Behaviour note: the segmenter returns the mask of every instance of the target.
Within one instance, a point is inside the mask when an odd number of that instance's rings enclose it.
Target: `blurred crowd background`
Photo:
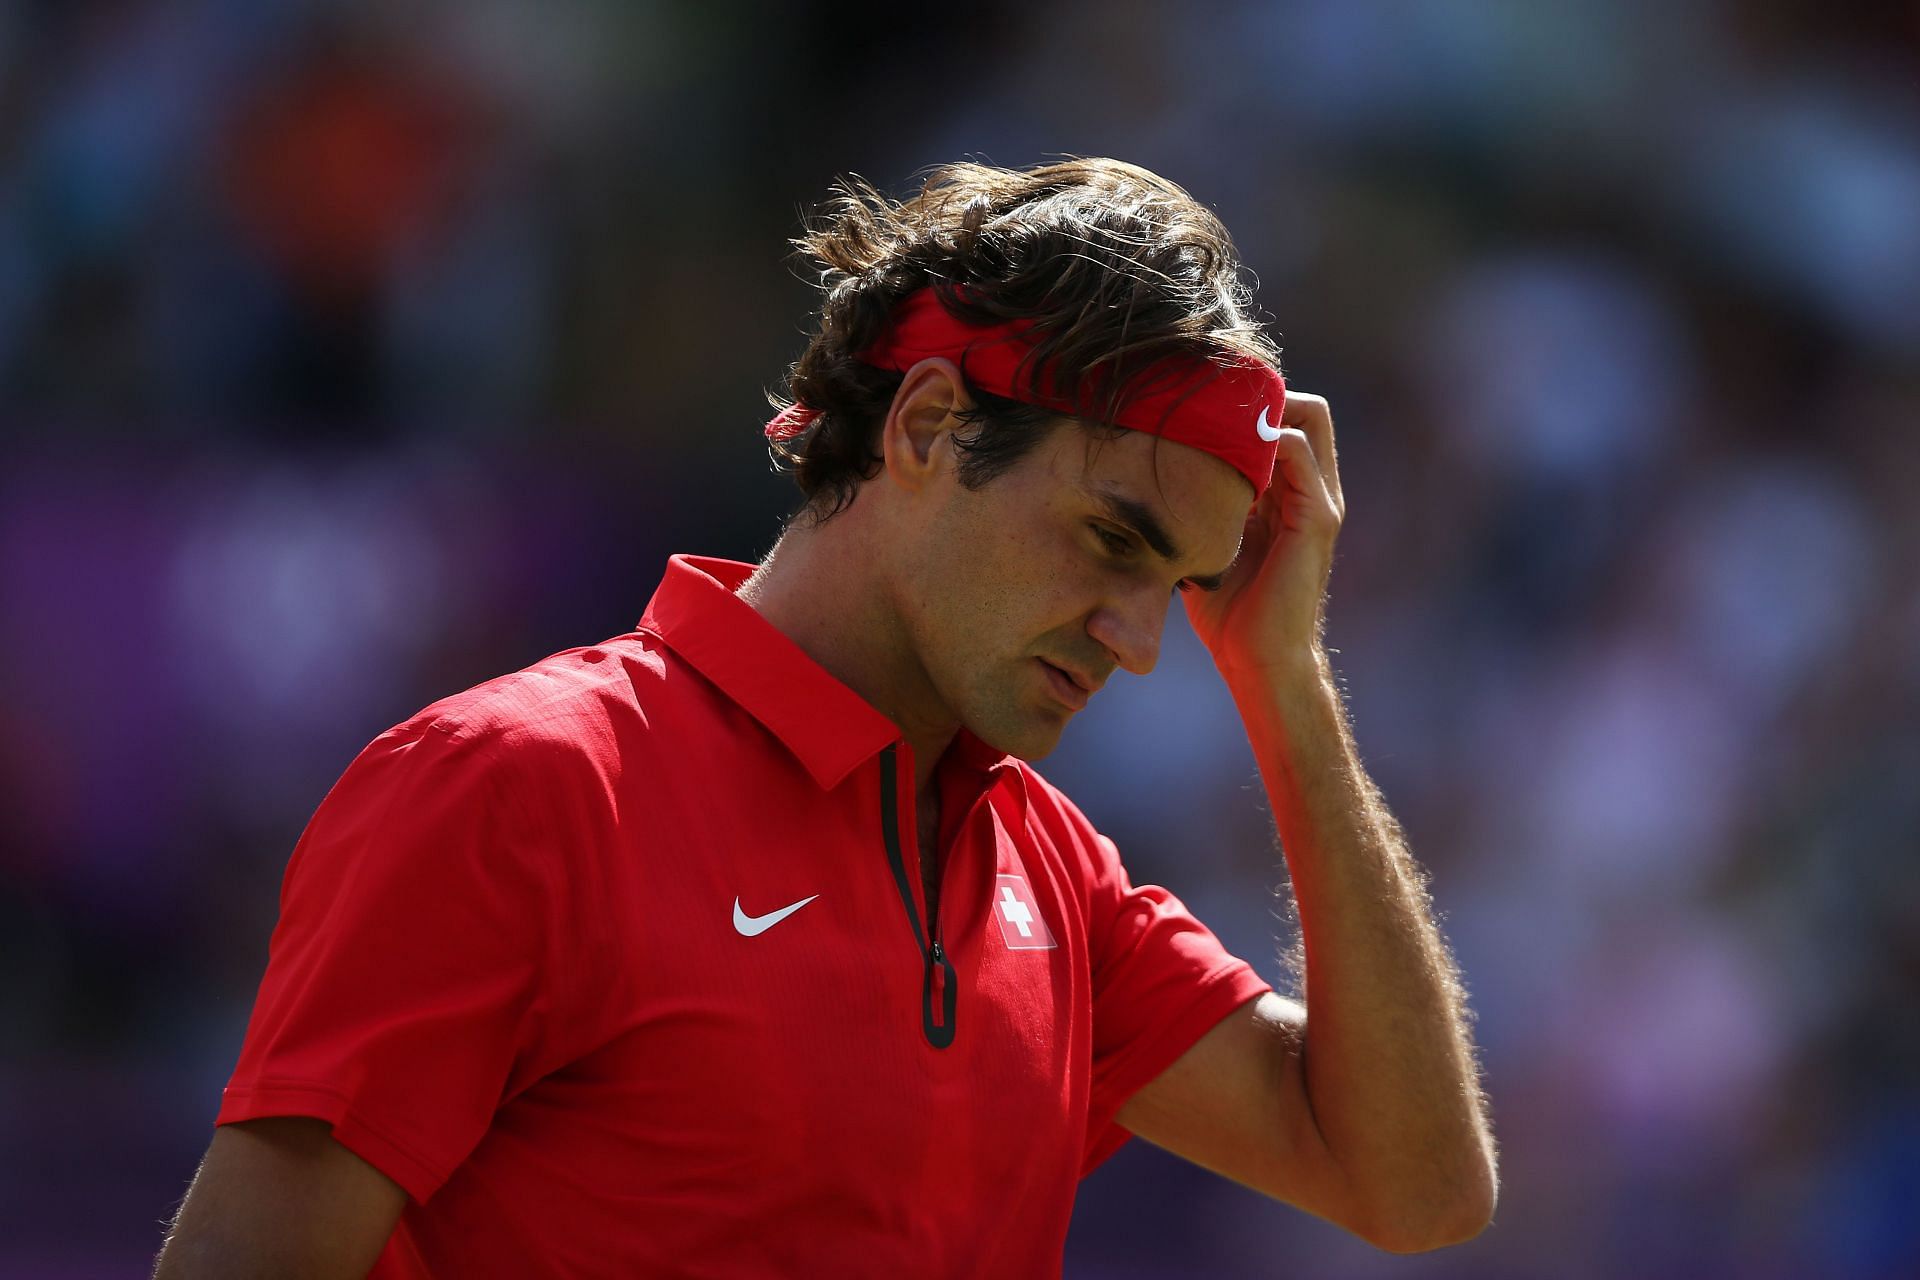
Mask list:
[[[903,192],[916,168],[965,156],[1021,166],[1062,153],[1113,155],[1160,170],[1218,210],[1239,239],[1295,383],[1334,404],[1349,507],[1328,622],[1364,754],[1424,862],[1473,994],[1506,1178],[1497,1225],[1459,1250],[1398,1260],[1137,1142],[1086,1181],[1066,1256],[1068,1276],[1872,1278],[1920,1276],[1920,100],[1920,9],[1905,3],[1529,0],[986,0],[963,6],[376,0],[0,2],[0,1276],[142,1276],[204,1147],[263,964],[284,861],[311,810],[362,743],[433,698],[634,624],[672,550],[757,558],[792,504],[758,433],[813,303],[783,244],[843,170]],[[1176,609],[1159,672],[1114,683],[1044,766],[1118,840],[1138,879],[1165,882],[1276,982],[1291,932],[1258,781],[1229,703]]]

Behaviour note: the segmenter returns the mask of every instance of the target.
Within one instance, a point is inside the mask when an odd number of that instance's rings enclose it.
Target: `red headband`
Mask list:
[[[1280,372],[1260,360],[1242,356],[1225,363],[1202,359],[1169,359],[1158,364],[1110,420],[1116,425],[1161,436],[1202,450],[1222,459],[1248,479],[1258,496],[1272,479],[1286,388]],[[910,294],[897,305],[886,333],[857,357],[864,363],[902,373],[929,356],[952,358],[972,384],[991,393],[1081,417],[1083,408],[1071,394],[1035,394],[1035,379],[1022,376],[1033,344],[1025,339],[1032,320],[975,326],[948,313],[931,287]],[[787,439],[806,431],[820,411],[796,403],[775,416],[764,429],[769,439]],[[1050,389],[1053,379],[1043,370],[1037,386]]]

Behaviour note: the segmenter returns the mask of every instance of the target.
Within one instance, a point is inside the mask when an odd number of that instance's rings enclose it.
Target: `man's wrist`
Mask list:
[[[1279,765],[1288,771],[1325,758],[1325,752],[1338,749],[1343,708],[1330,660],[1323,647],[1315,643],[1277,661],[1222,671],[1250,741],[1263,768]]]
[[[1333,673],[1329,656],[1321,643],[1315,642],[1286,649],[1278,657],[1257,661],[1218,661],[1216,665],[1237,703],[1293,700],[1303,696],[1312,696],[1333,686]]]

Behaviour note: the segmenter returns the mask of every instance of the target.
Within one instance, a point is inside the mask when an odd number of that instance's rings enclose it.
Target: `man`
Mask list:
[[[242,1275],[1057,1275],[1077,1180],[1132,1133],[1397,1251],[1469,1239],[1492,1214],[1495,1167],[1460,993],[1411,856],[1356,757],[1319,633],[1343,501],[1326,403],[1284,390],[1274,350],[1253,324],[1225,229],[1178,188],[1134,166],[1088,159],[1023,171],[953,165],[902,204],[854,184],[800,243],[822,270],[822,321],[766,434],[808,501],[759,567],[675,556],[637,631],[443,700],[374,741],[335,786],[293,853],[265,980],[214,1139],[160,1261],[161,1278]],[[1278,996],[1163,889],[1130,884],[1114,846],[1032,768],[1115,668],[1149,672],[1175,594],[1234,694],[1276,816],[1304,930],[1305,1006]]]

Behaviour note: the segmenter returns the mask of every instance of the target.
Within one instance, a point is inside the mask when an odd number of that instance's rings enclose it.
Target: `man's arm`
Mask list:
[[[1490,1221],[1497,1193],[1495,1156],[1473,1055],[1464,996],[1432,915],[1422,874],[1379,792],[1361,766],[1321,635],[1334,543],[1345,515],[1329,407],[1320,397],[1288,393],[1273,482],[1249,516],[1240,555],[1219,592],[1186,594],[1187,612],[1233,695],[1270,799],[1301,918],[1306,1008],[1271,996],[1227,1018],[1118,1113],[1120,1122],[1154,1142],[1340,1223],[1381,1247],[1405,1252],[1469,1239]]]
[[[1242,700],[1242,709],[1274,808],[1300,912],[1305,953],[1306,1008],[1271,993],[1230,1015],[1120,1109],[1122,1126],[1194,1162],[1337,1223],[1383,1248],[1402,1252],[1434,1248],[1471,1238],[1489,1222],[1496,1197],[1495,1159],[1469,1040],[1464,998],[1429,908],[1423,879],[1390,815],[1354,757],[1329,672],[1315,676],[1320,692]]]
[[[407,1199],[404,1190],[333,1138],[325,1121],[289,1116],[224,1125],[218,1129],[159,1256],[154,1280],[222,1280],[226,1278],[283,1277],[293,1280],[329,1280],[367,1275],[391,1235]]]

